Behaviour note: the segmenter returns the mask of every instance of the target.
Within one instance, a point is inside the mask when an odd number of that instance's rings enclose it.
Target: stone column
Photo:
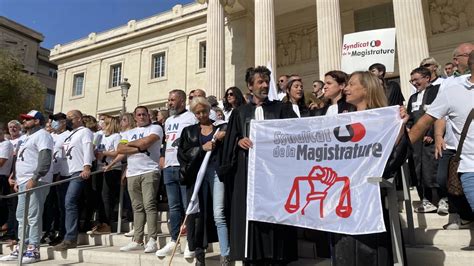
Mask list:
[[[342,40],[341,29],[341,18],[339,0],[316,0],[317,22],[318,44],[318,49],[319,75],[323,80],[324,74],[331,70],[339,70],[341,67]]]
[[[221,100],[224,95],[225,89],[225,47],[224,40],[225,36],[224,28],[225,24],[224,17],[224,8],[219,0],[208,0],[207,21],[207,33],[206,62],[207,86],[207,96],[212,95],[216,96],[218,100]]]
[[[409,84],[411,70],[419,66],[421,60],[429,56],[428,46],[421,0],[393,0],[394,17],[396,30],[396,37],[398,57],[400,80],[401,89],[407,102],[409,97],[413,93],[410,85]]]
[[[255,65],[257,66],[261,65],[266,66],[269,62],[272,69],[275,73],[276,69],[276,44],[275,23],[274,4],[274,0],[255,0]],[[274,76],[277,77],[276,72]]]

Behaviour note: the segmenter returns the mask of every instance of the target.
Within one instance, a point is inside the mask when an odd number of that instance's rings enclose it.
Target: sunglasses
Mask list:
[[[421,66],[426,68],[431,66],[434,64],[426,63],[428,64],[424,64]]]
[[[230,92],[226,95],[229,96],[233,96],[235,95],[231,92]]]

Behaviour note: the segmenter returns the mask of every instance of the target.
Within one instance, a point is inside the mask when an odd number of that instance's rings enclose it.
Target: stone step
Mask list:
[[[154,253],[146,254],[141,251],[121,252],[118,247],[94,246],[80,246],[77,248],[61,252],[54,251],[51,247],[41,247],[42,265],[74,265],[78,264],[89,265],[168,265],[170,261],[170,257],[160,258],[156,257]],[[302,265],[307,265],[328,266],[330,264],[328,259],[321,259],[301,259],[290,264],[291,266]],[[176,254],[173,259],[172,265],[194,265],[194,259],[184,259],[183,254]],[[220,265],[219,261],[220,255],[215,252],[208,252],[206,255],[206,264],[211,266],[216,265]],[[242,262],[235,262],[234,265],[242,265]],[[10,263],[15,265],[15,262]]]
[[[459,248],[469,246],[474,246],[474,239],[470,236],[474,236],[474,230],[465,229],[457,230],[432,229],[428,228],[415,228],[415,240],[418,245],[448,246],[455,248]],[[404,238],[407,239],[407,231],[408,230],[404,229]]]
[[[415,228],[424,228],[441,229],[444,225],[448,223],[448,215],[443,216],[439,215],[436,213],[413,213],[413,217],[414,225]],[[403,227],[407,227],[407,217],[406,213],[400,213],[400,220]]]
[[[408,265],[419,265],[442,266],[451,266],[470,265],[474,265],[474,253],[474,247],[455,247],[449,246],[439,245],[437,246],[430,246],[408,247],[406,249],[408,261]]]

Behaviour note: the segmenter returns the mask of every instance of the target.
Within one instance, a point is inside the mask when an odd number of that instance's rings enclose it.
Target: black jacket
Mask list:
[[[182,185],[192,186],[195,183],[196,177],[202,162],[205,156],[206,152],[201,148],[204,143],[200,143],[200,139],[201,131],[200,124],[196,124],[184,128],[181,134],[178,146],[178,150],[177,157],[180,164],[180,181]],[[216,160],[216,156],[219,152],[221,144],[218,140],[216,146],[211,156],[210,160]],[[222,124],[215,126],[212,133],[213,135],[218,128],[224,131],[226,130],[227,124]]]

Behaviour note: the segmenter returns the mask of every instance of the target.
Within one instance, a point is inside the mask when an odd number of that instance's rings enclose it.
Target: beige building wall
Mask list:
[[[122,79],[127,78],[131,85],[127,101],[127,110],[131,111],[136,105],[145,105],[153,108],[165,106],[169,91],[173,89],[183,89],[187,91],[198,88],[206,89],[207,75],[206,69],[199,68],[199,44],[206,40],[206,5],[194,3],[184,6],[179,5],[167,12],[139,21],[131,21],[126,25],[101,33],[92,33],[85,38],[69,44],[55,46],[51,58],[59,63],[58,90],[54,111],[65,111],[76,108],[92,115],[103,113],[117,114],[121,108],[122,101],[120,87],[109,88],[111,65],[122,63]],[[318,60],[319,56],[317,34],[316,1],[304,0],[295,7],[282,0],[276,0],[276,32],[277,75],[296,73],[302,76],[306,89],[310,90],[312,80],[319,78]],[[465,14],[474,8],[474,1],[463,0],[453,1],[451,7],[438,5],[444,0],[422,0],[429,53],[443,65],[450,60],[453,49],[462,42],[474,42],[474,20]],[[244,77],[246,68],[252,66],[255,58],[254,45],[254,13],[252,1],[237,1],[233,8],[226,7],[225,34],[225,89],[234,85],[247,92]],[[342,34],[354,32],[357,27],[356,14],[380,7],[393,8],[392,0],[340,0]],[[152,55],[161,52],[166,52],[166,77],[151,79]],[[85,90],[83,95],[72,98],[73,74],[85,72]],[[459,12],[459,17],[447,21],[446,13]],[[396,61],[395,73],[388,73],[389,77],[398,77],[398,66]],[[375,18],[373,24],[374,30],[378,25]],[[409,80],[400,80],[401,84]]]

